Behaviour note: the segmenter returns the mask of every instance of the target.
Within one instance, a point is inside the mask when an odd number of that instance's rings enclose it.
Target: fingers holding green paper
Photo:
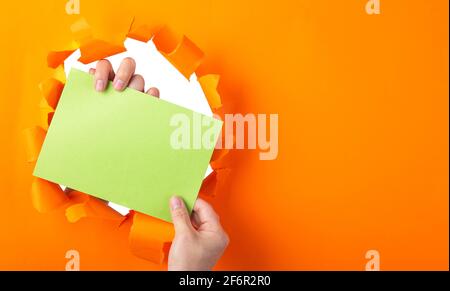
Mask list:
[[[133,58],[127,58],[123,59],[116,73],[113,68],[110,62],[104,59],[97,62],[96,68],[91,68],[89,71],[90,74],[94,75],[94,86],[97,91],[104,91],[107,86],[109,81],[113,81],[113,86],[115,90],[119,91],[123,91],[127,87],[134,89],[138,91],[144,92],[145,84],[144,78],[140,74],[135,74],[136,64]],[[154,97],[160,98],[159,97],[160,94],[158,89],[152,86],[146,93]]]

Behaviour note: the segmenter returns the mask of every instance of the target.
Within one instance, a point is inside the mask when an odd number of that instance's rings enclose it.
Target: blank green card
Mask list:
[[[186,109],[129,88],[122,92],[116,92],[110,84],[105,92],[95,92],[92,75],[73,69],[69,76],[57,107],[39,156],[34,172],[36,176],[127,207],[170,222],[169,199],[173,194],[182,197],[191,212],[222,126],[222,121]]]

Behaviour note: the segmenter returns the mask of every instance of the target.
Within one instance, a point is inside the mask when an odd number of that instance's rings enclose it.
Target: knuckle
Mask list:
[[[127,57],[123,59],[122,63],[128,65],[132,67],[135,67],[136,65],[136,63],[134,59],[130,57]]]
[[[99,70],[97,70],[94,74],[94,78],[98,80],[99,79],[106,79],[106,75]]]
[[[150,87],[152,88],[148,89],[147,93],[154,96],[159,96],[160,94],[160,93],[159,89],[155,87]]]
[[[118,78],[125,81],[125,80],[129,80],[131,77],[131,75],[129,71],[121,70],[119,70],[116,75],[117,75],[117,79]]]
[[[96,67],[94,75],[96,79],[106,79],[111,68],[110,65],[109,61],[103,59],[103,60],[98,61]]]
[[[137,74],[133,76],[132,79],[133,81],[137,81],[141,83],[144,83],[144,79],[141,75]]]
[[[172,214],[173,218],[179,218],[177,219],[181,218],[184,218],[188,215],[187,214],[185,210],[181,208],[178,208],[174,210],[173,209]]]
[[[96,67],[98,68],[105,67],[105,68],[110,66],[110,62],[108,60],[104,59],[100,60],[97,63]]]

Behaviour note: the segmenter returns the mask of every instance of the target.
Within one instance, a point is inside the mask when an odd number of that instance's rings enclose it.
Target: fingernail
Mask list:
[[[180,198],[176,197],[172,197],[170,200],[171,209],[174,210],[180,208],[182,206]]]
[[[96,83],[96,90],[98,91],[102,91],[104,88],[104,84],[105,84],[103,80],[97,80]]]
[[[114,88],[117,90],[122,90],[124,88],[124,84],[125,84],[122,80],[118,79],[116,80],[115,80],[114,84]]]

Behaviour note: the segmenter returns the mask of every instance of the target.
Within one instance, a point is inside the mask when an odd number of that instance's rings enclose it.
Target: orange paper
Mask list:
[[[64,63],[65,59],[71,55],[75,50],[66,50],[62,51],[54,51],[49,53],[47,57],[47,61],[48,67],[57,69],[56,68]]]
[[[211,108],[214,109],[220,108],[222,105],[220,96],[217,90],[217,87],[219,82],[220,76],[216,74],[209,74],[198,78],[198,82],[199,82],[206,97]]]
[[[71,205],[66,208],[66,217],[68,221],[73,223],[83,218],[96,218],[100,219],[111,220],[115,222],[119,225],[123,221],[124,217],[119,213],[107,205],[107,202],[87,194],[77,191],[73,190],[70,194],[71,201]]]
[[[81,45],[86,42],[92,39],[93,35],[91,28],[87,22],[84,18],[80,18],[80,19],[73,23],[70,28],[72,32],[73,37],[76,42]]]
[[[122,45],[113,44],[102,40],[94,39],[83,43],[80,48],[81,56],[78,60],[84,64],[87,64],[96,61],[110,56],[116,54],[126,51],[125,47]]]
[[[34,127],[25,129],[24,131],[25,143],[27,162],[36,162],[46,134],[46,131],[40,127],[36,126]]]
[[[170,247],[170,243],[173,239],[174,233],[173,225],[169,223],[152,217],[138,212],[134,212],[132,226],[130,230],[129,239],[130,249],[133,254],[144,259],[149,260],[155,263],[161,264],[165,258]]]
[[[46,213],[59,207],[70,201],[66,195],[59,185],[33,176],[33,180],[31,188],[31,197],[32,203],[34,207],[38,212],[42,213]]]
[[[174,33],[167,28],[164,28],[156,34],[153,40],[158,50],[188,79],[195,71],[200,64],[204,56],[203,52],[188,38],[185,36],[180,36]]]
[[[127,37],[129,37],[143,42],[147,42],[154,36],[157,31],[161,29],[160,26],[156,25],[151,26],[145,23],[143,23],[139,21],[135,18],[134,17],[132,23],[130,26],[129,33],[128,31]]]
[[[61,94],[64,87],[64,84],[60,81],[54,78],[49,78],[39,84],[39,88],[48,105],[52,108],[55,109],[59,100]]]
[[[215,170],[203,180],[203,182],[199,192],[201,196],[202,195],[214,197],[219,191],[226,183],[228,177],[231,171],[231,169],[223,168],[224,169],[219,169]]]

